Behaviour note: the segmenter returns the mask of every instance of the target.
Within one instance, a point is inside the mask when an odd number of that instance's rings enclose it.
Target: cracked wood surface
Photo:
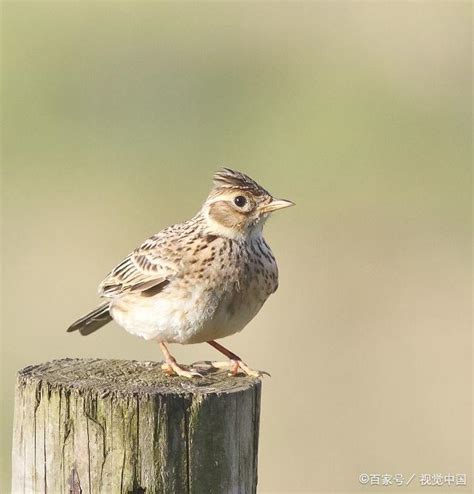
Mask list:
[[[257,481],[257,456],[261,385],[258,379],[243,376],[229,377],[222,371],[206,373],[204,377],[191,380],[166,376],[161,369],[161,363],[94,359],[64,359],[24,368],[18,373],[15,404],[12,493],[98,493],[102,494],[143,493],[198,494],[255,493]]]

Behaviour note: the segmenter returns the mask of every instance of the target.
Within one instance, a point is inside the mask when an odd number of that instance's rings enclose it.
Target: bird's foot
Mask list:
[[[269,372],[263,371],[255,370],[248,367],[244,362],[240,360],[231,359],[223,362],[211,362],[212,367],[220,369],[229,369],[229,375],[236,376],[240,372],[253,377],[260,378],[264,375],[270,376]]]
[[[203,377],[202,374],[192,370],[185,370],[174,361],[173,360],[169,360],[161,366],[164,371],[170,376],[175,375],[188,378]]]
[[[175,374],[179,376],[188,378],[199,377],[204,377],[199,373],[192,370],[184,370],[181,366],[177,364],[176,360],[171,354],[166,346],[164,342],[159,342],[160,348],[161,348],[165,358],[165,363],[161,365],[163,370],[170,376]]]

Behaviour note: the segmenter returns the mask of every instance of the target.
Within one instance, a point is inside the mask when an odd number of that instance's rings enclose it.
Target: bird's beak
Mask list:
[[[272,199],[272,200],[269,204],[265,205],[261,208],[261,212],[266,213],[272,212],[281,209],[293,206],[295,205],[295,203],[291,201],[282,199]]]

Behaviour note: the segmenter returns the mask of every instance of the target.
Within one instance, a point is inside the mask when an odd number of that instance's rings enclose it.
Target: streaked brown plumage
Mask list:
[[[102,305],[73,324],[67,331],[79,330],[81,334],[89,334],[113,319],[128,331],[146,339],[157,339],[166,358],[165,370],[187,377],[198,375],[194,370],[188,371],[179,366],[166,348],[165,343],[178,343],[185,344],[207,342],[230,358],[230,367],[234,374],[240,370],[251,375],[261,375],[256,371],[252,371],[237,356],[213,340],[238,332],[254,317],[268,297],[278,287],[278,268],[272,253],[262,234],[263,224],[272,211],[293,205],[290,201],[274,199],[267,191],[245,174],[227,168],[215,173],[213,188],[203,206],[195,217],[183,223],[170,226],[148,239],[117,265],[99,286],[99,295],[107,299]]]

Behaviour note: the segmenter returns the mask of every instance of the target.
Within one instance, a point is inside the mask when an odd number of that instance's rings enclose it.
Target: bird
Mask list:
[[[128,332],[148,340],[158,341],[165,360],[161,368],[170,376],[175,375],[187,378],[202,377],[201,373],[177,363],[167,346],[171,343],[186,344],[207,343],[226,356],[228,360],[224,362],[213,362],[212,367],[228,369],[231,375],[242,374],[260,378],[263,372],[252,369],[237,355],[216,341],[240,331],[254,318],[270,295],[278,289],[278,267],[274,256],[263,236],[263,226],[272,213],[294,205],[292,201],[276,198],[246,174],[229,168],[223,168],[214,173],[212,189],[197,214],[189,220],[168,227],[147,239],[120,262],[99,285],[98,294],[105,300],[98,307],[73,323],[66,331],[89,335],[113,320]]]

